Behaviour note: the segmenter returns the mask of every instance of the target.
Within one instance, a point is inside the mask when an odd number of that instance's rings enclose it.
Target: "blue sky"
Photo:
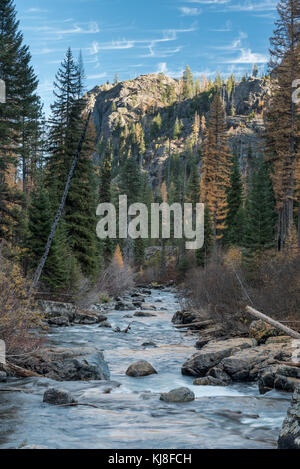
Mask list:
[[[26,43],[30,46],[34,65],[40,81],[39,91],[44,101],[47,110],[52,99],[52,86],[55,74],[68,46],[70,45],[76,57],[82,49],[87,79],[86,87],[89,89],[108,80],[112,81],[117,71],[120,80],[130,79],[141,74],[163,72],[173,77],[180,76],[186,64],[189,64],[195,76],[207,75],[212,77],[218,72],[228,74],[233,72],[240,76],[246,70],[251,70],[253,62],[263,67],[268,59],[269,38],[272,32],[276,15],[276,1],[272,0],[42,0],[16,0],[18,15]]]

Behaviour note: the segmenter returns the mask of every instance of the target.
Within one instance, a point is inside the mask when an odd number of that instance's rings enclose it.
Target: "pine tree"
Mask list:
[[[289,228],[293,224],[294,210],[294,202],[300,187],[300,181],[296,181],[296,170],[299,165],[300,151],[299,145],[300,123],[300,106],[293,99],[293,82],[300,77],[300,32],[299,28],[300,14],[299,0],[281,0],[277,7],[279,18],[275,24],[274,36],[270,39],[271,45],[271,55],[272,59],[270,64],[272,71],[272,93],[267,112],[265,113],[267,154],[273,165],[272,179],[276,198],[276,207],[278,214],[277,240],[279,248],[283,247]],[[300,247],[300,232],[298,234]]]
[[[180,137],[181,132],[181,128],[180,123],[178,117],[176,117],[176,118],[173,131],[173,138],[176,139]]]
[[[194,82],[193,75],[189,66],[187,64],[184,72],[183,75],[183,96],[185,99],[189,99],[193,98],[194,94]]]
[[[49,135],[49,139],[51,143],[49,149],[51,153],[46,169],[46,184],[51,196],[54,210],[57,208],[66,183],[67,177],[78,143],[82,129],[82,121],[80,117],[80,113],[82,109],[82,104],[78,97],[80,85],[79,78],[80,76],[77,64],[75,63],[70,47],[56,75],[56,80],[54,83],[54,91],[55,101],[51,108],[52,114],[50,120],[51,125]]]
[[[85,142],[84,144],[74,172],[65,206],[65,214],[64,218],[68,237],[68,244],[82,271],[85,275],[92,278],[97,273],[97,249],[96,226],[96,180],[92,157],[95,150],[95,144],[96,138],[94,125],[90,122]],[[82,128],[84,123],[82,121]]]
[[[33,193],[29,210],[28,236],[25,243],[26,255],[30,269],[34,270],[37,266],[44,252],[45,247],[50,231],[52,222],[51,211],[51,206],[49,196],[42,187],[39,192]],[[65,227],[60,224],[53,241],[43,272],[41,279],[47,286],[54,290],[63,290],[67,288],[70,277],[70,254],[66,246]]]
[[[206,134],[203,151],[203,162],[201,184],[201,194],[202,202],[208,205],[212,220],[214,247],[217,241],[222,239],[226,228],[226,221],[228,209],[227,196],[227,191],[230,184],[230,177],[231,157],[227,143],[225,113],[224,108],[219,94],[216,94],[209,113],[209,119],[207,125]]]
[[[208,206],[206,205],[205,204],[204,215],[204,243],[203,247],[197,250],[196,251],[195,255],[196,259],[196,263],[198,266],[205,267],[207,264],[208,259],[211,252],[212,247],[213,243],[213,233],[212,228],[211,219]]]
[[[238,156],[237,156],[236,151],[233,155],[233,163],[231,167],[230,180],[230,185],[227,190],[227,197],[228,211],[227,215],[226,222],[227,229],[225,233],[225,242],[228,244],[238,244],[238,240],[241,239],[239,231],[240,227],[240,223],[241,211],[238,218],[237,215],[243,202],[243,188],[241,178]]]
[[[99,198],[99,203],[108,203],[112,201],[112,192],[111,188],[112,172],[112,153],[111,142],[109,142],[106,147],[105,156],[100,168],[100,175]],[[107,238],[101,242],[102,246],[102,253],[106,262],[110,261],[113,254],[113,240]]]
[[[30,63],[31,57],[27,46],[23,45],[23,35],[18,31],[19,23],[16,19],[15,6],[13,0],[0,0],[0,78],[6,83],[6,103],[0,104],[0,238],[11,239],[15,236],[16,227],[20,231],[20,222],[25,218],[20,216],[25,199],[16,186],[17,173],[21,169],[23,176],[23,190],[26,189],[27,168],[30,155],[30,142],[35,130],[34,125],[39,110],[38,99],[35,93],[37,86],[37,80]]]
[[[246,203],[244,244],[246,248],[246,257],[250,263],[255,260],[255,256],[275,246],[274,226],[275,214],[275,202],[272,184],[266,163],[260,162],[257,169],[253,173],[250,184],[250,188]]]
[[[124,263],[122,253],[119,245],[117,245],[113,258],[112,263],[116,265],[119,269],[123,267],[124,265]]]

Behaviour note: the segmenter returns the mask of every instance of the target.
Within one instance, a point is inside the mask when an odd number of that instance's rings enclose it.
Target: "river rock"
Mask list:
[[[0,382],[5,382],[7,380],[7,376],[6,372],[2,371],[0,371]]]
[[[43,402],[53,405],[61,405],[72,404],[77,402],[72,396],[70,393],[63,390],[53,389],[55,388],[51,388],[46,391],[45,392],[43,398]]]
[[[197,319],[198,316],[197,316],[196,312],[190,311],[179,311],[175,313],[172,319],[172,322],[175,324],[189,324],[193,322]]]
[[[282,390],[288,392],[293,392],[300,384],[300,368],[286,365],[279,364],[268,367],[260,372],[258,382],[260,394],[264,394],[273,389]]]
[[[94,324],[106,321],[108,317],[102,314],[98,314],[94,312],[89,311],[85,311],[79,312],[79,311],[75,313],[74,323],[87,325]]]
[[[182,374],[197,377],[204,377],[209,370],[220,363],[225,357],[228,357],[241,350],[251,348],[256,344],[256,340],[245,338],[239,338],[235,339],[230,339],[223,341],[214,341],[209,343],[201,349],[201,351],[196,353],[182,365]]]
[[[278,329],[261,320],[255,320],[257,321],[253,321],[250,325],[249,333],[249,337],[253,338],[258,342],[256,343],[261,344],[265,343],[268,338],[283,335],[283,333]]]
[[[150,363],[144,360],[140,360],[130,365],[126,372],[127,375],[132,377],[149,376],[147,375],[157,374],[157,372]]]
[[[150,341],[148,342],[146,342],[142,343],[142,346],[147,347],[157,347],[157,346],[154,342]]]
[[[133,304],[128,302],[120,301],[118,302],[117,302],[115,306],[115,310],[120,311],[127,311],[134,310],[135,308]]]
[[[66,317],[71,323],[74,319],[74,316],[76,312],[76,308],[73,304],[69,303],[49,301],[43,300],[38,301],[38,305],[42,312],[45,313],[47,319],[52,318],[62,317]]]
[[[180,402],[190,402],[194,400],[195,400],[195,396],[193,392],[188,388],[184,387],[180,387],[182,388],[178,388],[174,389],[167,393],[162,393],[159,399],[165,402],[175,402],[173,403]]]
[[[154,317],[157,315],[150,312],[144,311],[139,311],[133,314],[135,315],[133,316],[138,317]]]
[[[73,348],[54,348],[44,349],[35,353],[18,363],[16,363],[27,369],[31,370],[50,379],[61,381],[101,380],[109,380],[110,376],[108,366],[104,358],[103,352],[97,350],[92,348],[84,347],[75,347]]]
[[[193,383],[194,385],[211,386],[226,386],[230,383],[228,383],[222,380],[215,378],[211,376],[205,376],[207,377],[197,378]]]
[[[47,320],[48,324],[52,326],[62,327],[66,327],[70,326],[70,322],[68,318],[69,317],[60,316],[62,317],[52,317]]]
[[[278,449],[300,449],[300,386],[297,386],[294,392],[291,403],[287,413],[287,416],[283,423],[278,442]]]
[[[154,311],[156,310],[156,306],[151,304],[145,303],[141,306],[142,311],[143,310],[147,310]]]
[[[99,327],[112,328],[111,324],[107,321],[104,321],[100,323]]]

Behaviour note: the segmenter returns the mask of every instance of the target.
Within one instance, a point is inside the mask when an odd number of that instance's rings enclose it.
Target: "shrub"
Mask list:
[[[0,289],[1,293],[0,300],[0,339],[4,340],[6,344],[6,350],[9,358],[15,355],[26,354],[36,349],[40,342],[39,338],[33,334],[33,330],[40,322],[41,316],[35,307],[33,300],[28,297],[29,282],[25,280],[19,265],[3,257],[0,257]]]

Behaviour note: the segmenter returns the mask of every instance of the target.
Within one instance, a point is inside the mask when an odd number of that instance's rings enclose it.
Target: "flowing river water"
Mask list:
[[[101,328],[97,325],[78,325],[66,328],[53,328],[48,332],[51,345],[62,347],[90,346],[103,351],[111,373],[111,380],[121,383],[107,394],[107,386],[100,381],[58,382],[37,378],[11,379],[0,387],[26,388],[29,392],[0,392],[0,448],[17,448],[24,444],[42,446],[49,448],[92,449],[168,448],[172,449],[213,448],[276,448],[278,435],[290,401],[290,395],[274,391],[264,396],[259,395],[257,384],[238,384],[226,387],[194,386],[192,378],[181,375],[181,365],[194,351],[195,337],[176,329],[171,321],[173,314],[180,308],[175,293],[169,290],[153,290],[147,301],[164,310],[149,318],[123,318],[131,312],[112,311],[107,317],[113,329]],[[70,391],[77,400],[94,404],[98,407],[58,407],[43,403],[43,393],[49,386]],[[196,394],[196,400],[189,403],[166,403],[159,400],[159,394],[181,386],[188,386]],[[154,366],[159,374],[138,378],[127,377],[125,373],[129,365],[140,359],[145,359]],[[131,330],[127,334],[114,332],[114,328],[124,329],[131,322]],[[156,347],[146,347],[141,344],[155,341]]]

